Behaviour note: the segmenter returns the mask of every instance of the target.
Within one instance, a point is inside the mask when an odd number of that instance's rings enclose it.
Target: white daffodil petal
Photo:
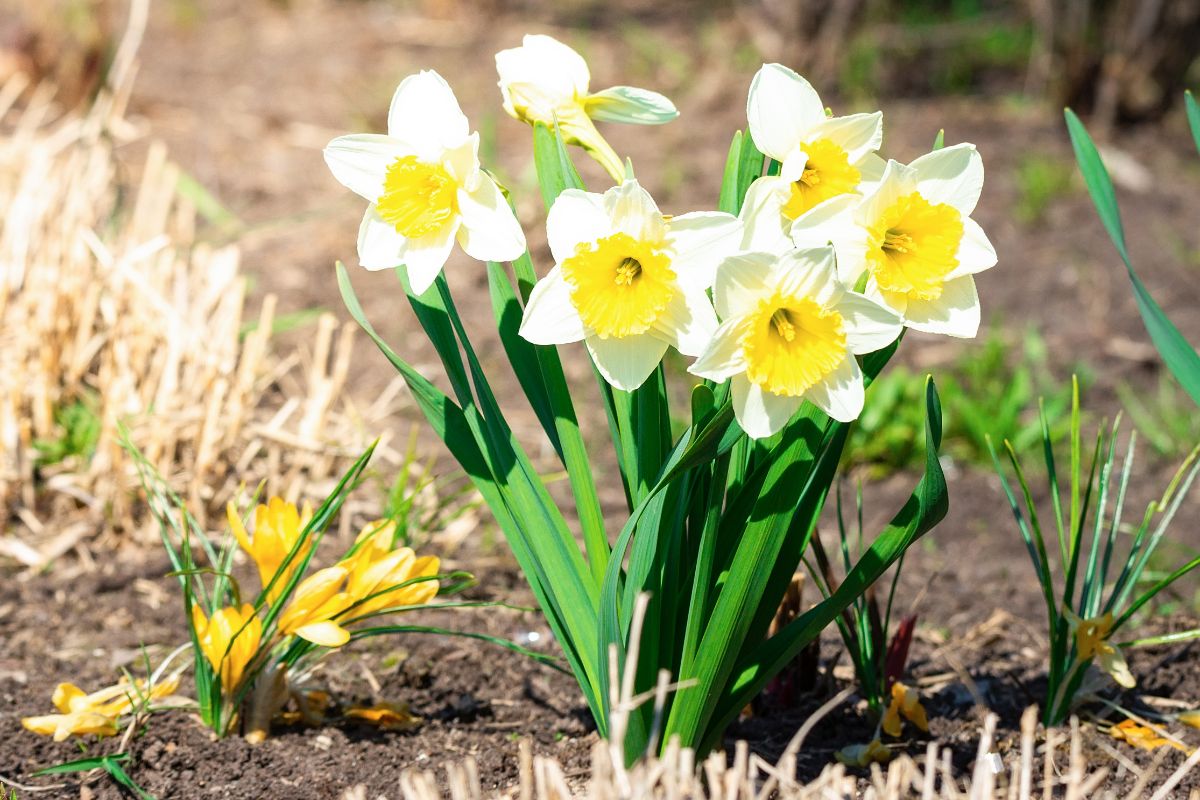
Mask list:
[[[513,261],[525,253],[526,243],[522,229],[507,201],[497,185],[490,177],[483,176],[476,191],[469,193],[459,191],[458,202],[462,225],[458,233],[458,238],[465,252],[470,256],[481,261]]]
[[[862,295],[852,292],[845,292],[837,306],[837,311],[842,315],[845,322],[846,343],[851,352],[858,355],[874,352],[890,345],[900,334],[902,327],[901,320],[894,312],[882,305]]]
[[[882,111],[871,112],[824,119],[816,127],[810,138],[826,138],[845,150],[851,164],[858,162],[868,154],[879,149],[882,142]]]
[[[360,226],[357,246],[360,265],[364,268],[372,271],[393,268],[403,263],[408,240],[391,224],[378,217],[377,208],[373,204],[368,207]]]
[[[893,205],[902,197],[917,190],[916,171],[909,167],[890,159],[886,164],[883,174],[879,182],[869,194],[864,195],[855,212],[855,218],[862,224],[869,227],[874,224],[878,217]]]
[[[505,50],[496,54],[496,62],[501,84],[524,83],[538,85],[546,95],[560,102],[569,101],[587,95],[590,82],[590,73],[586,62],[580,54],[567,45],[547,35],[527,34],[523,38],[521,47]]]
[[[624,233],[636,240],[654,243],[664,241],[667,232],[666,225],[655,202],[648,192],[635,180],[626,180],[620,184],[605,192],[603,197],[605,210],[611,220],[614,231]]]
[[[963,235],[957,254],[958,265],[946,278],[951,279],[981,272],[997,264],[997,255],[987,235],[975,221],[969,217],[962,217]]]
[[[721,260],[738,249],[743,233],[742,223],[737,217],[721,212],[692,212],[671,218],[667,224],[667,241],[675,251],[672,267],[681,282],[690,286],[711,287],[715,278],[716,269]]]
[[[441,149],[459,144],[470,134],[469,125],[451,88],[439,74],[429,69],[405,78],[398,87],[392,99],[388,117],[388,134],[417,146],[419,156],[424,160],[433,160]]]
[[[798,248],[820,247],[832,244],[837,252],[839,278],[850,286],[865,267],[866,232],[855,220],[855,213],[862,199],[859,195],[843,194],[822,202],[800,216],[790,225],[789,234],[792,244]]]
[[[806,393],[806,398],[836,421],[847,422],[853,421],[861,414],[864,403],[865,393],[863,377],[857,362],[853,357],[848,355],[844,361],[824,379]]]
[[[845,289],[836,278],[834,250],[831,246],[791,250],[778,260],[774,268],[777,289],[785,295],[810,298],[823,306],[831,306],[839,301]]]
[[[802,177],[808,162],[809,155],[797,146],[782,159],[779,176],[782,180],[789,184],[798,180]]]
[[[575,255],[578,245],[592,242],[610,235],[613,231],[612,222],[605,208],[603,196],[574,189],[567,189],[561,192],[549,210],[546,225],[548,242],[553,257],[558,264]]]
[[[457,218],[439,230],[420,239],[408,239],[405,250],[404,259],[412,292],[416,295],[422,294],[431,287],[448,259],[461,223]]]
[[[678,117],[678,111],[672,102],[661,94],[647,90],[628,86],[615,86],[588,96],[584,101],[584,107],[590,117],[598,121],[650,125],[660,125],[671,121]]]
[[[441,164],[454,179],[460,188],[468,192],[475,192],[484,176],[480,168],[478,155],[479,135],[476,131],[469,136],[456,146],[444,150],[440,159]]]
[[[723,321],[746,315],[756,308],[761,297],[769,291],[768,282],[772,277],[772,270],[777,257],[770,253],[740,253],[724,259],[718,268],[713,288],[714,307]]]
[[[886,168],[887,162],[876,153],[872,152],[866,154],[855,166],[859,171],[860,175],[859,192],[864,196],[875,190],[882,179]]]
[[[761,68],[752,81],[748,96],[747,109],[748,124],[752,138],[759,150],[781,162],[816,124],[824,119],[824,108],[816,91],[806,80],[790,69],[779,64],[766,64]]]
[[[919,331],[962,338],[972,338],[977,334],[981,313],[977,290],[972,276],[968,275],[944,282],[942,295],[934,301],[910,299],[904,312],[905,326]]]
[[[405,143],[387,136],[374,134],[355,134],[336,138],[327,145],[323,153],[326,164],[338,181],[371,203],[377,202],[383,193],[385,176],[389,166],[402,156],[411,154],[411,148]]]
[[[723,322],[714,332],[708,345],[688,370],[692,374],[715,381],[720,382],[745,371],[747,366],[742,341],[746,323],[744,319],[736,318]]]
[[[777,176],[757,178],[749,187],[739,215],[743,225],[742,250],[759,252],[782,253],[791,248],[792,244],[788,237],[786,226],[787,221],[782,212],[789,189],[787,182]]]
[[[751,439],[759,439],[771,436],[783,429],[801,406],[803,399],[774,394],[751,382],[742,375],[735,375],[731,380],[732,400],[736,418],[740,427]]]
[[[522,337],[535,344],[545,345],[570,343],[583,340],[588,333],[571,299],[571,288],[562,277],[560,267],[555,267],[534,286],[525,309],[519,332]]]
[[[945,203],[955,208],[964,216],[970,215],[974,209],[981,193],[984,180],[984,169],[982,159],[974,145],[966,143],[943,148],[922,156],[910,163],[909,167],[916,171],[917,187],[922,196],[932,203]]]
[[[716,316],[703,287],[685,287],[681,286],[654,324],[654,330],[680,352],[691,357],[698,356],[705,350],[718,326]]]
[[[622,337],[612,337],[605,339],[598,336],[589,336],[585,342],[598,370],[608,383],[617,388],[630,392],[641,386],[662,360],[669,346],[667,342],[652,333],[646,333]]]

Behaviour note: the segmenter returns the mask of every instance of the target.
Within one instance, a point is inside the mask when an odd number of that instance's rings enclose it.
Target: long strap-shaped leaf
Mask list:
[[[926,389],[926,472],[909,500],[828,599],[795,620],[740,661],[733,681],[722,692],[700,740],[703,751],[717,743],[724,729],[755,695],[806,646],[812,641],[891,566],[915,540],[943,519],[948,509],[947,490],[938,455],[942,432],[940,403],[932,379],[928,379]]]
[[[595,665],[594,600],[578,588],[578,582],[570,579],[571,569],[560,562],[548,563],[556,548],[546,557],[534,547],[541,532],[524,522],[494,473],[463,411],[392,349],[375,331],[366,318],[351,285],[344,266],[339,263],[337,269],[338,285],[348,311],[402,376],[434,431],[447,447],[484,498],[500,526],[576,676],[592,712],[602,720],[606,702],[597,690]],[[565,573],[567,580],[557,580]]]
[[[1196,403],[1200,406],[1200,357],[1165,314],[1135,272],[1128,252],[1113,185],[1094,144],[1080,119],[1068,108],[1065,112],[1066,122],[1079,167],[1099,216],[1126,268],[1145,327],[1168,368]],[[1200,110],[1196,110],[1193,99],[1189,108],[1189,118],[1193,123],[1193,132],[1200,146]]]

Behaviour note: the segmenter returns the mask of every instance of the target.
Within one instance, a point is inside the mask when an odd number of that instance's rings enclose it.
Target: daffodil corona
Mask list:
[[[511,261],[525,251],[525,237],[498,184],[481,168],[478,157],[479,135],[471,132],[453,91],[435,71],[424,71],[404,79],[395,92],[388,116],[388,135],[358,134],[336,138],[324,149],[325,161],[337,179],[370,203],[360,227],[357,252],[362,266],[375,271],[405,264],[413,292],[420,295],[431,286],[445,264],[456,240],[470,257],[483,261]]]
[[[553,127],[556,123],[565,142],[581,146],[618,182],[624,178],[624,163],[595,127],[593,120],[655,125],[668,122],[679,116],[675,106],[661,94],[633,87],[617,86],[595,93],[589,93],[590,73],[585,60],[572,48],[546,35],[525,35],[521,47],[500,51],[495,58],[505,111],[514,118],[531,124],[540,123]]]
[[[863,377],[855,356],[879,350],[894,341],[900,330],[898,317],[879,304],[847,289],[836,279],[833,249],[826,247],[792,251],[780,257],[769,253],[744,253],[724,259],[717,272],[713,295],[722,322],[705,351],[690,369],[691,373],[720,382],[730,378],[735,415],[743,430],[754,439],[770,436],[783,428],[806,398],[835,419],[849,422],[860,414],[864,400]]]
[[[879,184],[864,197],[842,196],[825,201],[796,220],[789,231],[795,246],[809,246],[832,241],[837,251],[839,277],[849,286],[867,276],[865,294],[885,304],[901,317],[905,326],[921,331],[968,338],[976,335],[980,320],[980,306],[973,275],[996,265],[996,254],[985,233],[970,216],[978,200],[984,180],[982,160],[972,144],[960,144],[929,153],[906,166],[889,160]]]
[[[843,195],[858,195],[861,188],[882,176],[883,162],[875,153],[882,141],[882,114],[878,112],[829,117],[816,91],[804,78],[780,64],[765,64],[756,75],[748,92],[747,113],[750,132],[757,149],[781,164],[779,175],[759,178],[751,186],[743,206],[753,211],[755,225],[748,229],[750,249],[777,251],[785,244],[790,223],[824,201]]]
[[[627,180],[602,195],[571,189],[562,192],[549,212],[547,224],[549,244],[557,265],[533,288],[520,329],[521,336],[538,345],[562,344],[584,340],[601,374],[613,386],[630,392],[640,386],[657,366],[670,345],[691,357],[701,353],[718,324],[705,290],[711,285],[718,261],[735,249],[741,236],[741,223],[731,215],[715,212],[696,212],[668,218],[663,216],[651,197],[635,180]]]

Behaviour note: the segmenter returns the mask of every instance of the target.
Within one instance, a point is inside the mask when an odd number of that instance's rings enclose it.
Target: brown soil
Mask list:
[[[516,194],[541,272],[549,265],[540,238],[542,212],[532,177],[528,131],[500,113],[490,55],[530,30],[559,33],[585,43],[596,87],[625,82],[662,89],[680,105],[683,121],[654,131],[607,128],[616,150],[633,156],[640,177],[671,213],[713,205],[729,136],[744,123],[744,93],[753,69],[708,43],[742,35],[719,20],[680,14],[637,17],[660,53],[683,53],[683,64],[627,55],[634,39],[618,11],[551,22],[513,13],[432,19],[395,4],[321,1],[213,0],[155,4],[132,111],[138,121],[251,228],[244,238],[245,260],[259,292],[278,292],[285,311],[320,305],[341,313],[330,266],[337,257],[352,263],[360,205],[325,172],[318,149],[340,132],[380,129],[390,92],[399,78],[420,67],[434,67],[450,80],[475,126],[496,131],[498,171]],[[345,700],[372,695],[364,667],[379,681],[382,698],[406,701],[426,723],[414,733],[385,734],[346,726],[284,731],[256,748],[235,738],[215,743],[191,716],[163,714],[132,740],[130,774],[157,797],[327,797],[358,783],[394,799],[401,769],[474,755],[487,788],[509,784],[515,775],[516,736],[533,736],[537,749],[581,771],[594,736],[572,679],[503,650],[461,640],[409,637],[371,645],[331,660],[323,679]],[[935,100],[884,99],[888,154],[906,160],[924,151],[940,126],[950,141],[974,141],[985,157],[989,179],[976,216],[995,242],[1001,263],[978,280],[987,319],[1041,332],[1057,376],[1085,361],[1095,378],[1086,403],[1097,415],[1116,412],[1116,386],[1154,387],[1159,374],[1125,278],[1084,194],[1078,189],[1050,204],[1037,223],[1019,224],[1011,213],[1020,196],[1014,174],[1030,154],[1069,160],[1069,147],[1057,113],[985,97]],[[1044,614],[1030,568],[993,475],[966,466],[951,474],[951,516],[908,559],[900,597],[917,602],[921,622],[912,658],[913,678],[927,685],[933,737],[953,746],[958,767],[970,766],[983,705],[1001,715],[999,752],[1012,743],[1021,711],[1038,698],[1043,684]],[[61,680],[101,686],[146,643],[163,652],[180,639],[178,602],[161,560],[133,553],[94,572],[11,577],[0,588],[0,777],[42,786],[62,780],[29,778],[34,769],[79,756],[77,744],[56,745],[19,729],[19,717],[48,712],[51,689]],[[1149,287],[1191,341],[1200,340],[1196,254],[1200,249],[1196,159],[1182,126],[1126,132],[1115,143],[1155,177],[1147,192],[1121,192],[1130,247]],[[534,454],[543,455],[537,425],[504,369],[477,266],[456,255],[446,270],[477,336],[486,367],[498,377],[514,429]],[[433,373],[433,350],[408,334],[413,324],[392,275],[351,270],[369,316],[412,362]],[[1131,662],[1142,692],[1200,705],[1200,660],[1191,646],[1139,651]],[[838,747],[870,738],[874,727],[851,702],[820,723],[800,761],[805,774],[815,774]],[[730,730],[768,757],[779,754],[806,715],[828,695],[816,694],[792,709],[767,709]],[[534,629],[549,637],[537,615],[490,611],[423,615],[420,620],[515,637]],[[480,569],[476,555],[496,556],[477,541],[458,554],[481,578],[479,597],[530,602],[510,564]],[[973,345],[912,336],[901,357],[934,372]],[[914,481],[898,475],[868,489],[868,522],[887,519]],[[362,344],[354,390],[369,398],[391,377],[390,367]],[[1160,492],[1172,467],[1149,461],[1134,479],[1132,508]],[[1195,498],[1181,512],[1174,534],[1188,547],[1200,547]],[[619,520],[619,494],[600,466],[608,507]],[[77,779],[43,796],[80,797]],[[109,783],[92,780],[92,797],[118,796]],[[1115,788],[1131,784],[1129,772],[1113,761]],[[1151,755],[1121,747],[1126,759],[1145,767]],[[828,667],[838,652],[831,632],[821,654]],[[1186,619],[1151,620],[1154,629],[1181,629]],[[1171,753],[1158,770],[1163,778],[1181,759]],[[1088,754],[1109,760],[1091,733]],[[569,367],[586,378],[582,353]],[[108,753],[113,741],[88,749]]]

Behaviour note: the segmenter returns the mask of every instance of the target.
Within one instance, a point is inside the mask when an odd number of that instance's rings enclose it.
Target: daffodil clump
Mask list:
[[[444,392],[380,337],[363,314],[347,270],[338,264],[338,282],[348,309],[410,386],[417,404],[494,513],[605,736],[623,734],[627,753],[639,753],[650,738],[652,708],[636,709],[621,732],[610,730],[607,705],[629,649],[641,644],[636,691],[650,689],[660,668],[684,682],[665,710],[663,737],[703,751],[762,687],[896,562],[910,544],[945,515],[945,486],[937,454],[941,437],[940,406],[931,380],[926,387],[926,472],[909,501],[819,605],[770,634],[770,622],[805,552],[835,475],[848,430],[907,329],[960,337],[975,336],[981,313],[973,276],[997,263],[990,241],[972,217],[983,186],[982,158],[970,143],[940,148],[906,164],[881,157],[882,113],[831,114],[808,81],[780,64],[765,64],[749,84],[746,134],[735,134],[722,177],[711,182],[715,208],[665,208],[594,123],[663,124],[677,117],[675,105],[654,91],[621,86],[592,93],[590,71],[579,53],[547,36],[534,35],[496,56],[502,107],[533,130],[533,159],[546,212],[547,255],[528,252],[513,202],[478,159],[468,124],[447,83],[429,71],[403,79],[392,102],[387,133],[339,137],[324,152],[334,177],[369,202],[358,240],[358,262],[367,269],[394,268],[420,327],[438,352],[450,387]],[[478,321],[459,314],[451,285],[475,286],[483,275],[506,358],[570,482],[574,509],[560,509],[503,413],[470,336]],[[595,483],[604,463],[579,430],[585,412],[608,423],[627,510],[605,516]],[[589,190],[575,168],[569,147],[577,145],[604,167],[607,179]],[[589,361],[597,378],[598,400],[569,380],[564,359]],[[631,642],[634,609],[641,594],[650,594],[641,642]],[[455,243],[482,265],[445,268]],[[689,403],[672,409],[670,383],[688,383]]]

